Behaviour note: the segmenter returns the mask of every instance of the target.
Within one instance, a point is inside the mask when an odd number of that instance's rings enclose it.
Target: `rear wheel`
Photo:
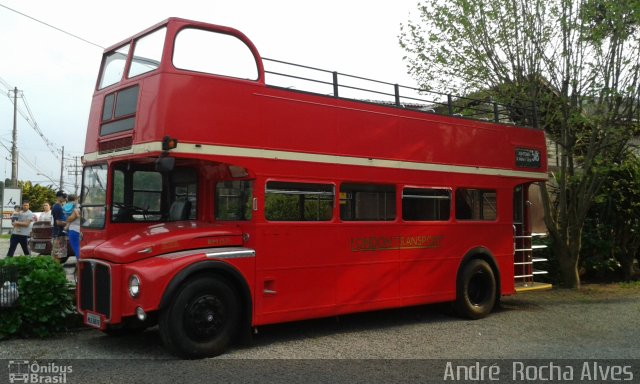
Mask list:
[[[160,315],[159,328],[164,343],[168,349],[177,355],[184,358],[198,358],[218,355],[224,352],[237,332],[240,316],[238,296],[236,292],[225,280],[216,277],[200,276],[182,286],[167,308],[164,309]]]
[[[492,269],[488,263],[481,259],[473,259],[465,264],[459,277],[457,284],[457,297],[455,305],[455,310],[460,316],[472,319],[479,319],[487,316],[495,306],[497,289],[495,277]]]

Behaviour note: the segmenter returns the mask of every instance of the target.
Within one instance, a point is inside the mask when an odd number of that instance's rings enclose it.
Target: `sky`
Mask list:
[[[64,145],[65,163],[63,189],[73,193],[76,181],[72,167],[83,153],[89,108],[103,51],[102,47],[108,47],[169,17],[179,17],[232,27],[244,32],[255,44],[261,56],[414,87],[416,82],[408,75],[398,40],[401,23],[406,23],[417,11],[418,0],[326,0],[322,1],[280,0],[186,0],[178,1],[152,0],[95,2],[84,0],[0,0],[0,79],[21,91],[41,132],[58,150]],[[62,163],[50,151],[43,140],[25,119],[18,115],[17,146],[21,157],[18,164],[18,179],[58,188]],[[0,81],[0,175],[2,180],[11,177],[10,151],[12,141],[13,105]],[[10,8],[93,43],[87,43],[5,8]],[[22,101],[17,104],[26,112]]]

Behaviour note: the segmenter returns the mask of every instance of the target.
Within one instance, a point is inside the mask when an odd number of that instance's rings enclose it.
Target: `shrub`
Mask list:
[[[74,312],[74,296],[62,266],[49,256],[40,256],[36,257],[14,257],[0,260],[0,267],[9,266],[14,266],[18,274],[17,284],[19,295],[16,306],[9,308],[0,308],[0,340],[16,334],[25,337],[34,336],[43,337],[66,329],[65,325],[68,316]]]

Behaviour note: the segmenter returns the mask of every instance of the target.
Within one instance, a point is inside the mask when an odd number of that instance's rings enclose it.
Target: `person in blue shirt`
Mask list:
[[[64,211],[63,206],[65,204],[67,196],[63,191],[58,191],[56,194],[56,198],[57,202],[53,206],[51,210],[51,214],[53,219],[52,237],[55,238],[59,236],[63,230],[66,223],[66,219],[67,217]]]
[[[68,197],[68,202],[65,206],[65,213],[67,216],[67,228],[66,230],[69,238],[69,242],[74,251],[77,260],[80,258],[80,212],[77,203],[77,196],[71,193]],[[66,208],[69,204],[71,207],[71,211],[67,214]]]

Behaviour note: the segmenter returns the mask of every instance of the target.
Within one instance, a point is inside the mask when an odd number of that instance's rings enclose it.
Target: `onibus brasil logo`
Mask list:
[[[38,363],[37,361],[31,362],[27,360],[10,360],[8,364],[9,383],[67,383],[68,374],[72,373],[72,366],[68,365],[63,365],[51,362],[49,363]]]

